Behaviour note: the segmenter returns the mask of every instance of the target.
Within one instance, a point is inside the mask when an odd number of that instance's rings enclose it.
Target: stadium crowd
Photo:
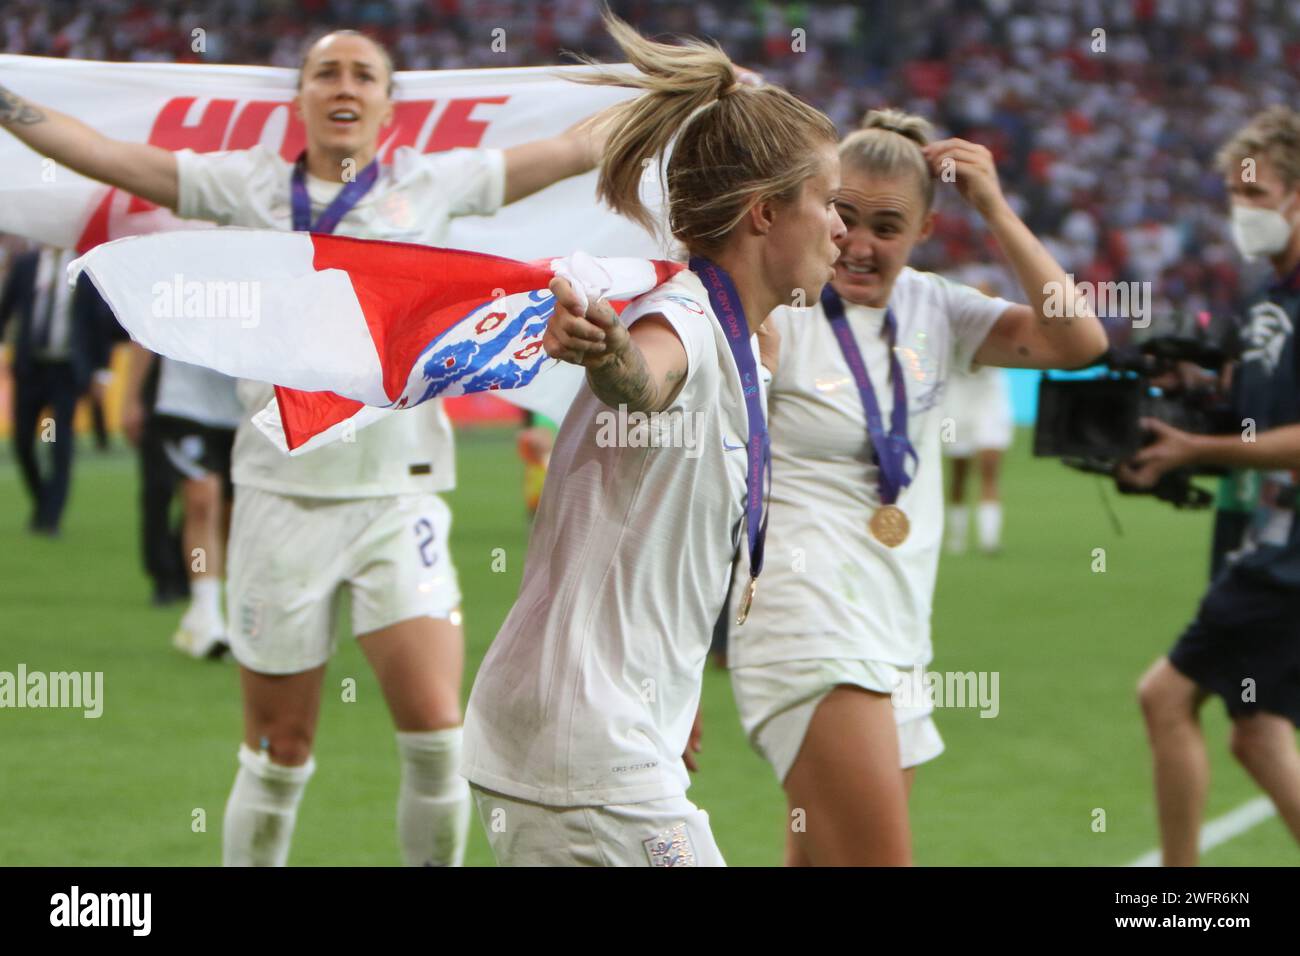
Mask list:
[[[1246,286],[1227,236],[1222,183],[1211,170],[1212,151],[1244,116],[1269,104],[1296,101],[1300,59],[1300,5],[1284,0],[1136,0],[1105,4],[1092,0],[860,0],[856,3],[676,2],[635,1],[612,4],[649,33],[680,33],[713,37],[733,56],[816,104],[847,132],[868,109],[888,104],[927,116],[945,134],[978,141],[993,150],[1006,191],[1017,211],[1079,281],[1153,281],[1156,314],[1168,308],[1230,312]],[[305,38],[326,29],[351,26],[373,32],[391,48],[398,70],[552,64],[557,47],[613,60],[616,52],[600,27],[599,6],[586,0],[535,3],[518,0],[212,0],[206,4],[142,3],[129,0],[20,0],[7,4],[0,28],[5,52],[110,60],[164,60],[297,65]],[[919,250],[918,267],[948,270],[997,258],[990,237],[973,214],[956,202],[945,202],[932,241]]]

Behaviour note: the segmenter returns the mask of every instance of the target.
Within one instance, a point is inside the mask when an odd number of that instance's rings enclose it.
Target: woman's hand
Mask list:
[[[606,300],[589,300],[585,309],[579,296],[566,279],[556,276],[549,284],[557,301],[543,337],[543,346],[548,356],[586,368],[588,384],[597,398],[611,408],[625,407],[627,411],[642,412],[662,411],[670,405],[684,384],[690,367],[685,348],[670,322],[660,313],[647,313],[638,318],[632,331],[622,323]]]
[[[987,216],[1005,202],[991,152],[984,146],[960,139],[952,138],[928,144],[921,148],[934,176],[942,182],[953,182],[964,200],[983,216]]]
[[[543,337],[543,346],[548,356],[589,369],[597,369],[616,360],[629,344],[628,330],[619,321],[611,306],[606,300],[589,301],[584,311],[580,298],[566,279],[557,276],[550,282],[550,290],[555,297],[556,306]]]

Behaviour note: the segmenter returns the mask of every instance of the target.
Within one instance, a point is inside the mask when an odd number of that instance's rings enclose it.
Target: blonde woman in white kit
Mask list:
[[[1055,283],[1068,290],[1068,277],[1004,201],[990,155],[985,148],[955,138],[928,145],[928,123],[898,111],[875,111],[840,146],[841,182],[836,205],[846,229],[834,278],[811,310],[778,309],[768,320],[781,337],[781,357],[769,395],[773,472],[766,568],[747,623],[730,629],[729,661],[738,709],[750,741],[774,768],[786,791],[792,816],[785,861],[790,865],[903,865],[912,862],[907,799],[915,767],[943,749],[926,701],[911,693],[913,673],[931,660],[930,615],[944,516],[940,438],[943,390],[952,369],[972,364],[1041,368],[1085,366],[1107,347],[1101,324],[1089,314],[1067,321],[1044,318],[1045,300]],[[1033,306],[1018,305],[907,267],[908,256],[932,231],[935,176],[951,170],[960,196],[984,218]]]
[[[530,543],[518,598],[482,664],[467,707],[464,769],[499,864],[687,866],[723,864],[705,812],[689,801],[686,761],[714,622],[724,607],[734,548],[761,556],[767,434],[754,334],[772,309],[828,282],[843,227],[833,205],[839,178],[835,127],[824,115],[776,86],[748,87],[722,51],[706,45],[672,46],[648,41],[609,16],[606,23],[638,74],[609,77],[647,92],[618,110],[601,170],[600,194],[615,210],[643,223],[651,220],[637,193],[644,170],[677,138],[666,172],[670,232],[690,253],[689,268],[630,304],[618,320],[605,303],[583,302],[558,278],[552,285],[560,302],[544,341],[549,355],[586,367],[586,379],[558,432]],[[602,420],[629,413],[657,413],[661,422],[693,420],[694,445],[608,442]]]

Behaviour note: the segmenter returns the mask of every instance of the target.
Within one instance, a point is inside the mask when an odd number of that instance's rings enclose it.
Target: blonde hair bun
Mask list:
[[[923,201],[924,209],[928,211],[933,202],[935,188],[929,165],[920,149],[931,141],[933,126],[923,117],[895,109],[874,109],[864,116],[860,128],[849,134],[840,144],[839,151],[843,168],[885,178],[912,176],[916,181]]]

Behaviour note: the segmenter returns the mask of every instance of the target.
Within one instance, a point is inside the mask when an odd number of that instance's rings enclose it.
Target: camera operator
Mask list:
[[[1151,418],[1142,421],[1154,440],[1119,470],[1121,482],[1149,488],[1165,473],[1182,467],[1211,465],[1259,472],[1259,497],[1241,543],[1212,582],[1195,617],[1169,653],[1154,664],[1140,680],[1139,697],[1152,750],[1164,865],[1192,865],[1197,861],[1199,825],[1208,786],[1209,763],[1197,713],[1209,694],[1222,696],[1232,722],[1231,752],[1270,798],[1293,835],[1300,841],[1300,758],[1293,726],[1300,722],[1300,533],[1296,525],[1296,470],[1300,468],[1300,366],[1294,333],[1300,307],[1300,113],[1278,105],[1258,114],[1221,149],[1216,160],[1230,195],[1233,240],[1245,257],[1269,257],[1278,281],[1254,299],[1242,331],[1243,349],[1233,382],[1234,403],[1242,421],[1241,434],[1193,435]]]
[[[1250,468],[1231,468],[1218,478],[1218,490],[1214,497],[1214,519],[1210,551],[1209,578],[1212,582],[1225,567],[1229,557],[1235,553],[1251,521],[1258,498],[1260,473]],[[1207,390],[1217,397],[1231,396],[1232,392],[1232,376],[1237,362],[1228,357],[1217,373],[1207,371],[1195,362],[1179,360],[1173,369],[1152,378],[1150,384],[1160,389],[1163,394],[1172,396],[1183,395],[1198,390]],[[1218,337],[1236,342],[1238,332],[1235,325],[1225,336],[1221,329]],[[1224,321],[1235,323],[1236,317]],[[1122,485],[1121,490],[1132,490]]]

